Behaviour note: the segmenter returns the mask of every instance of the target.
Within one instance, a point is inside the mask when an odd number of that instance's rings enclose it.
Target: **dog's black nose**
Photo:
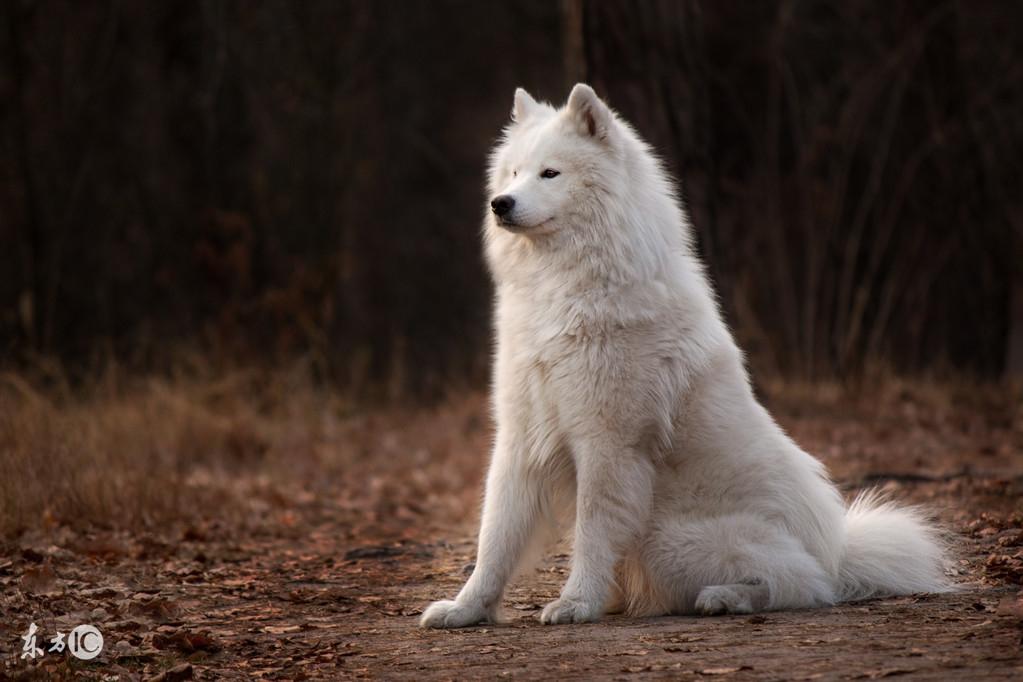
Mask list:
[[[492,212],[498,216],[503,216],[508,213],[514,208],[515,202],[514,198],[508,195],[500,195],[491,201]]]

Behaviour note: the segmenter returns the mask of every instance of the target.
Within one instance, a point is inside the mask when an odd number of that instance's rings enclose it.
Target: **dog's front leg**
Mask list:
[[[627,546],[643,532],[649,514],[652,496],[653,469],[648,459],[628,448],[614,448],[605,443],[580,447],[576,456],[577,488],[575,533],[571,573],[559,598],[545,607],[540,616],[542,622],[548,624],[596,621],[604,612],[613,582],[615,565]]]
[[[518,443],[513,443],[499,432],[486,484],[476,564],[472,574],[455,600],[434,601],[421,616],[420,624],[426,627],[445,628],[462,627],[483,622],[494,622],[504,590],[535,534],[538,523],[540,492],[539,486],[528,471]]]

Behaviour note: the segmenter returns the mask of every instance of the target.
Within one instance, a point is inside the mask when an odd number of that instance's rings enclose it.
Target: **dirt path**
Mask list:
[[[418,440],[420,428],[464,429],[474,447],[489,437],[478,428],[479,404],[408,421],[365,445],[378,456],[350,466],[341,480],[325,480],[323,491],[345,484],[346,494],[328,494],[307,483],[284,482],[267,487],[269,510],[256,525],[215,521],[145,534],[60,528],[28,534],[6,545],[0,557],[0,679],[146,679],[162,674],[162,679],[491,679],[497,677],[575,679],[870,679],[893,676],[950,680],[1023,678],[1023,602],[1018,594],[1023,578],[1023,462],[1020,455],[1023,426],[1016,412],[981,404],[939,406],[914,396],[879,411],[875,405],[793,395],[772,405],[799,441],[822,456],[848,491],[868,482],[886,486],[900,498],[930,504],[957,535],[960,593],[873,601],[820,610],[738,617],[629,619],[613,617],[595,625],[543,627],[534,620],[541,606],[555,597],[567,573],[567,555],[557,553],[508,593],[506,624],[454,631],[427,631],[416,628],[416,617],[430,600],[455,594],[474,552],[476,487],[443,513],[436,513],[407,486],[432,486],[429,471],[383,455],[378,449],[410,452],[402,438]],[[96,625],[105,636],[104,652],[92,662],[50,652],[33,662],[20,660],[22,640],[30,622],[37,623],[41,643],[84,622]],[[467,465],[470,479],[478,479],[480,467]],[[381,422],[371,422],[367,430],[381,434]],[[432,463],[442,470],[460,459]]]

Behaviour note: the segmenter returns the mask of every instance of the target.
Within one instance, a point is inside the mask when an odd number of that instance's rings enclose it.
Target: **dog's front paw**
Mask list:
[[[435,601],[425,610],[420,619],[420,626],[431,628],[457,628],[473,625],[491,620],[491,616],[485,609],[449,600]]]
[[[603,606],[598,602],[593,603],[565,598],[559,598],[545,607],[540,616],[540,621],[545,624],[558,624],[591,622],[599,619],[603,612]]]

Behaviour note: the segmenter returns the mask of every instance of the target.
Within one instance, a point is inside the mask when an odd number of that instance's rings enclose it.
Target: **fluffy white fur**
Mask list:
[[[496,360],[493,395],[497,432],[486,488],[475,571],[454,601],[436,601],[422,614],[422,626],[457,627],[495,620],[503,593],[514,572],[540,549],[560,520],[574,524],[572,570],[559,598],[542,610],[542,623],[591,622],[612,608],[636,615],[679,613],[737,613],[828,605],[840,600],[947,589],[937,533],[917,512],[863,495],[847,509],[821,463],[794,444],[753,396],[741,353],[721,319],[711,287],[690,243],[690,229],[671,182],[648,146],[585,85],[579,84],[562,110],[537,102],[521,88],[516,92],[512,121],[493,154],[489,180],[490,196],[512,198],[515,206],[500,216],[489,214],[484,225],[486,252],[496,285]]]

